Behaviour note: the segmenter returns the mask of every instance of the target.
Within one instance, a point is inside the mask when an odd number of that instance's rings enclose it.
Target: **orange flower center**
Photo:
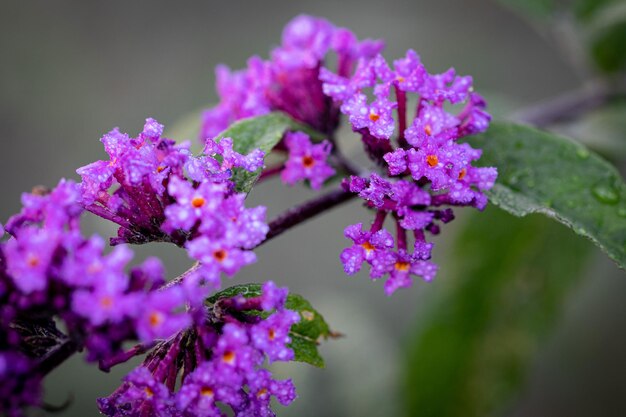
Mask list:
[[[205,205],[205,200],[203,197],[197,196],[192,199],[191,203],[194,208],[200,208]]]
[[[152,312],[149,317],[149,324],[153,327],[157,326],[161,323],[163,319],[161,314],[157,312]]]
[[[109,296],[105,296],[101,299],[100,303],[102,307],[106,309],[110,308],[113,304],[113,299]]]
[[[406,262],[396,262],[395,265],[395,269],[399,271],[405,272],[409,270],[410,268],[410,263]]]
[[[273,329],[269,329],[268,334],[269,340],[272,341],[275,339],[276,335],[275,330]]]
[[[264,396],[268,393],[268,390],[265,388],[263,388],[259,390],[256,395],[257,395],[258,398],[260,398]]]
[[[211,397],[214,395],[214,391],[211,388],[207,387],[203,387],[201,390],[201,395],[209,397]]]
[[[144,390],[148,398],[152,397],[154,394],[154,393],[151,388],[147,387],[145,387]]]
[[[432,134],[432,129],[431,125],[427,124],[424,128],[424,132],[429,136],[433,135]]]
[[[364,243],[360,245],[368,252],[369,252],[375,249],[373,245],[369,242],[364,242]]]
[[[218,262],[221,262],[225,260],[227,256],[227,252],[225,250],[221,249],[220,250],[214,251],[213,256]]]
[[[405,81],[405,78],[401,76],[398,75],[396,78],[396,80],[400,83],[401,83]]]
[[[381,116],[373,112],[370,112],[369,117],[369,119],[373,122],[375,122],[379,120]]]
[[[461,180],[466,176],[467,172],[467,171],[464,167],[460,172],[458,176],[458,179]]]
[[[303,166],[307,168],[311,168],[315,163],[315,161],[313,157],[308,155],[304,157],[303,156],[302,162]]]
[[[432,168],[438,165],[439,161],[437,156],[435,155],[429,155],[426,157],[426,161],[429,166],[430,167]]]
[[[236,356],[236,354],[232,351],[228,351],[223,354],[222,359],[225,362],[232,365],[234,363]]]
[[[28,266],[33,267],[34,267],[38,266],[40,262],[39,258],[35,255],[32,254],[28,256],[27,262]]]

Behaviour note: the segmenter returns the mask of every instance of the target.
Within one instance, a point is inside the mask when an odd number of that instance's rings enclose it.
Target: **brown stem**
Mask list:
[[[269,223],[270,228],[265,241],[260,244],[263,244],[295,226],[323,212],[349,200],[357,195],[342,189],[338,189],[323,195],[315,198],[298,206],[291,208],[279,216]]]

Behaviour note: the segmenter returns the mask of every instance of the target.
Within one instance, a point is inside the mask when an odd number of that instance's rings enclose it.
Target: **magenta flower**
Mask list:
[[[60,241],[61,236],[56,230],[40,229],[31,227],[19,230],[15,238],[8,240],[3,248],[4,255],[6,259],[6,269],[14,284],[22,293],[27,294],[46,289],[49,281],[49,272],[55,251]]]
[[[390,257],[390,250],[394,245],[394,240],[391,234],[383,229],[374,232],[368,231],[364,231],[362,223],[358,223],[347,227],[344,232],[344,236],[354,242],[353,246],[343,250],[340,257],[344,267],[344,271],[349,275],[353,275],[361,269],[363,262],[368,262],[370,265],[378,267],[371,269],[371,277],[376,278],[381,277],[381,271],[378,266],[387,264]]]
[[[286,135],[285,142],[286,146],[289,151],[289,157],[281,174],[282,181],[290,185],[292,185],[299,181],[308,180],[312,189],[320,189],[325,180],[334,175],[335,170],[327,164],[327,159],[331,151],[332,146],[330,142],[326,140],[318,144],[312,144],[308,135],[301,132],[291,132]]]
[[[269,371],[262,369],[256,373],[255,377],[250,383],[250,390],[248,394],[248,399],[249,403],[247,408],[241,412],[238,416],[252,417],[261,416],[272,416],[275,414],[271,411],[270,404],[271,397],[274,396],[280,404],[286,406],[295,400],[297,396],[295,386],[291,380],[277,381],[272,379]]]
[[[273,281],[268,281],[263,284],[262,290],[261,301],[261,308],[266,311],[271,311],[275,309],[283,308],[287,299],[288,291],[287,287],[283,288],[277,287]]]
[[[136,300],[142,303],[136,322],[136,331],[141,341],[150,342],[156,339],[165,339],[187,327],[191,324],[191,318],[184,310],[186,301],[184,293],[180,287],[172,287],[165,290],[152,292],[143,300]]]
[[[426,282],[432,281],[437,271],[437,266],[433,263],[428,261],[416,260],[412,255],[401,250],[395,254],[396,258],[394,263],[389,265],[389,277],[385,283],[385,293],[389,296],[393,294],[398,288],[407,288],[413,285],[412,275],[419,276]]]
[[[294,359],[294,352],[287,346],[291,341],[289,335],[289,331],[292,325],[300,321],[300,317],[298,313],[288,310],[281,310],[274,313],[251,329],[251,343],[258,349],[266,354],[270,362],[279,361],[288,361]]]
[[[356,94],[344,102],[341,107],[341,111],[349,117],[350,122],[355,130],[367,128],[374,137],[381,139],[389,139],[393,133],[395,126],[395,122],[392,116],[392,112],[397,105],[387,99],[387,93],[384,89],[375,93],[376,99],[370,104],[368,104],[366,95],[361,93]]]
[[[186,246],[189,256],[201,262],[202,265],[201,272],[206,279],[217,287],[219,287],[219,277],[222,272],[231,277],[235,274],[243,267],[256,261],[256,256],[253,252],[244,250],[234,247],[232,243],[226,240],[213,241],[206,237],[202,236],[187,243]]]
[[[192,184],[177,177],[171,177],[168,187],[168,191],[171,196],[175,198],[177,204],[172,204],[166,207],[165,212],[166,220],[162,227],[166,231],[170,233],[178,229],[186,231],[190,231],[195,224],[203,219],[212,215],[220,205],[227,191],[226,186],[220,183],[214,183],[206,181],[201,183],[198,187],[193,187]]]

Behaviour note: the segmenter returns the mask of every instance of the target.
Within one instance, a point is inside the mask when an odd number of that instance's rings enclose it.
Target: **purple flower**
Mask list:
[[[282,40],[282,46],[274,50],[272,54],[273,59],[288,69],[295,69],[303,67],[310,68],[316,67],[326,54],[331,44],[332,38],[334,31],[334,26],[326,20],[305,15],[300,15],[293,19],[288,23],[283,31]]]
[[[374,172],[370,176],[369,182],[366,187],[359,191],[359,196],[363,199],[369,202],[373,206],[379,208],[383,207],[386,198],[390,195],[392,187],[390,182],[384,179]],[[362,183],[358,180],[356,180],[356,184],[360,185]]]
[[[424,99],[440,103],[444,101],[448,101],[453,104],[461,102],[465,100],[472,86],[472,76],[456,76],[455,69],[451,68],[442,74],[431,75],[425,76],[425,83],[419,91]]]
[[[253,345],[268,356],[270,363],[277,361],[286,361],[293,360],[294,356],[293,350],[287,346],[291,341],[289,334],[292,325],[300,321],[300,317],[298,313],[288,310],[281,310],[274,313],[256,325],[251,330],[251,340]]]
[[[383,158],[388,165],[388,171],[389,175],[401,175],[406,171],[407,167],[407,159],[406,157],[407,153],[403,148],[399,148],[394,151],[386,154],[385,154]]]
[[[191,324],[191,317],[184,311],[186,299],[183,290],[178,287],[171,287],[164,290],[152,292],[146,296],[145,300],[136,300],[142,303],[140,313],[136,320],[136,330],[140,339],[145,342],[150,342],[156,339],[164,339],[169,337],[187,327]]]
[[[416,181],[426,177],[431,183],[431,188],[436,191],[447,188],[457,180],[461,172],[467,165],[467,160],[463,149],[451,141],[440,146],[434,143],[428,143],[417,150],[414,148],[409,150],[407,154],[408,166],[412,176]]]
[[[115,394],[108,398],[102,398],[98,399],[98,405],[100,412],[108,416],[115,417],[129,416],[150,415],[161,417],[169,417],[173,416],[171,406],[172,400],[170,393],[167,387],[155,379],[153,375],[147,368],[141,366],[136,368],[124,378],[125,382],[123,386],[123,391],[116,395]]]
[[[244,326],[234,323],[228,323],[223,326],[222,332],[213,349],[216,378],[221,384],[232,385],[243,385],[243,376],[254,373],[256,366],[263,361],[260,353],[250,345],[249,337]]]
[[[61,236],[55,229],[41,229],[30,227],[20,229],[16,237],[9,240],[5,243],[3,250],[7,266],[7,273],[11,278],[15,286],[24,294],[29,294],[35,291],[40,291],[46,289],[49,279],[48,274],[53,258],[54,253],[59,243]]]
[[[402,250],[394,254],[396,258],[394,263],[390,265],[389,272],[389,277],[385,283],[385,293],[389,296],[393,294],[397,289],[411,287],[413,282],[411,275],[421,276],[425,281],[429,282],[435,277],[437,270],[437,266],[433,263],[426,261],[416,260],[414,256]]]
[[[205,218],[212,215],[221,204],[227,190],[223,184],[204,181],[196,189],[188,181],[180,179],[177,177],[171,177],[168,187],[169,194],[176,199],[176,204],[169,205],[165,210],[166,223],[163,224],[162,228],[170,233],[178,229],[190,231],[195,224]]]
[[[201,133],[201,139],[205,141],[213,138],[235,121],[243,118],[262,115],[268,113],[270,108],[263,92],[267,85],[266,64],[257,57],[252,57],[248,62],[248,68],[241,71],[231,72],[229,68],[224,65],[219,65],[216,69],[216,87],[220,100],[220,105],[204,112]]]
[[[392,116],[392,111],[398,105],[388,100],[386,91],[383,89],[375,93],[376,99],[370,104],[368,104],[366,95],[362,93],[358,93],[345,101],[341,107],[341,111],[348,116],[354,130],[367,128],[374,137],[381,139],[389,139],[393,133],[395,126],[395,122]]]
[[[88,259],[80,259],[88,263],[74,262],[72,266],[68,266],[64,268],[66,282],[94,286],[89,289],[79,290],[73,293],[72,302],[72,310],[79,315],[87,318],[96,327],[106,322],[119,323],[125,316],[132,316],[137,309],[136,303],[139,301],[136,296],[126,294],[129,284],[128,278],[124,271],[124,267],[132,257],[130,250],[123,246],[115,247],[113,252],[106,257],[102,257],[101,252],[97,254],[90,250],[86,251],[95,257]],[[81,283],[77,281],[78,277],[88,277]],[[99,245],[92,248],[100,249]]]
[[[22,416],[24,407],[41,405],[42,399],[42,377],[37,373],[32,371],[33,362],[23,354],[13,350],[8,351],[0,351],[0,382],[0,411],[3,415],[10,416]]]
[[[285,162],[285,167],[281,174],[282,181],[290,185],[302,180],[309,180],[312,189],[320,189],[324,181],[335,173],[335,170],[328,165],[326,161],[331,151],[332,146],[330,142],[326,140],[318,144],[312,144],[308,135],[301,132],[291,132],[286,135],[285,144],[289,151],[289,159]]]
[[[202,263],[202,274],[211,282],[218,283],[220,273],[224,273],[231,277],[241,269],[241,268],[256,261],[256,255],[252,252],[233,247],[232,243],[222,240],[215,241],[203,236],[186,243],[186,248],[190,256]]]
[[[487,129],[491,120],[491,115],[485,111],[487,105],[485,100],[478,93],[470,93],[470,99],[463,110],[457,116],[461,123],[459,127],[460,135],[463,136],[475,134],[483,132]]]
[[[395,75],[394,83],[399,89],[403,91],[418,92],[424,83],[427,75],[425,68],[422,64],[419,56],[414,50],[408,50],[404,58],[394,61]]]
[[[261,301],[261,308],[266,311],[270,311],[276,309],[280,309],[284,307],[287,297],[288,293],[288,289],[285,287],[281,288],[276,286],[276,284],[272,281],[268,281],[263,284],[262,290]]]
[[[220,383],[219,376],[215,371],[213,363],[205,362],[199,366],[196,370],[187,377],[175,397],[175,402],[177,409],[184,413],[184,415],[204,416],[213,416],[220,417],[224,415],[217,405],[218,401],[229,405],[234,409],[242,408],[244,401],[244,397],[241,391],[241,385],[237,384],[232,386]]]
[[[74,228],[78,227],[78,218],[82,214],[83,209],[80,203],[81,199],[80,188],[74,181],[62,179],[55,188],[50,191],[36,189],[31,193],[24,193],[22,196],[22,209],[20,213],[11,217],[6,225],[6,230],[15,235],[18,228],[26,224],[41,223],[47,227],[54,228],[62,228],[68,226]]]
[[[275,396],[280,404],[286,406],[293,402],[297,396],[294,384],[291,380],[277,381],[272,379],[269,371],[262,369],[256,373],[254,378],[250,381],[250,390],[248,394],[249,403],[246,409],[237,414],[238,417],[258,417],[256,416],[266,417],[275,416],[270,407],[271,396]]]
[[[373,232],[363,230],[363,225],[360,223],[345,227],[344,236],[354,242],[353,246],[343,250],[340,256],[341,261],[344,267],[344,271],[349,275],[357,273],[361,268],[363,262],[367,262],[374,267],[370,271],[373,278],[381,277],[381,271],[378,266],[384,265],[388,262],[390,255],[389,249],[394,247],[394,240],[390,233],[383,229]]]

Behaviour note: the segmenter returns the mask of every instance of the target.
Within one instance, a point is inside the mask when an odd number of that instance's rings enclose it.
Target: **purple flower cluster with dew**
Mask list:
[[[301,15],[289,22],[283,32],[281,45],[272,51],[268,61],[255,56],[249,59],[247,68],[233,72],[223,65],[219,66],[216,71],[216,86],[220,99],[219,105],[204,112],[201,139],[213,138],[233,122],[243,118],[265,114],[272,111],[283,111],[297,120],[307,124],[319,131],[327,134],[333,132],[338,124],[338,109],[323,91],[319,75],[331,53],[336,57],[336,72],[345,77],[350,76],[358,59],[374,57],[385,46],[381,41],[367,40],[359,41],[351,31],[336,26],[324,19]]]
[[[228,137],[218,142],[208,141],[201,156],[192,156],[188,144],[177,145],[174,141],[161,137],[163,126],[148,118],[142,132],[135,139],[114,129],[102,138],[110,160],[96,162],[77,170],[83,179],[81,184],[63,179],[53,190],[37,189],[22,196],[22,211],[9,219],[2,231],[10,236],[0,243],[0,327],[4,335],[0,348],[0,374],[21,383],[4,385],[14,400],[2,404],[2,411],[19,415],[22,406],[40,401],[38,360],[44,351],[24,344],[25,333],[36,317],[37,323],[60,340],[70,339],[79,349],[86,348],[88,361],[99,361],[104,370],[120,352],[125,341],[139,340],[144,347],[136,352],[141,353],[158,340],[167,339],[192,325],[204,300],[214,288],[219,288],[221,273],[231,275],[256,259],[252,249],[264,240],[268,230],[265,220],[265,207],[248,208],[244,206],[245,195],[236,193],[231,177],[234,167],[254,171],[263,165],[263,152],[256,150],[245,156],[235,152]],[[165,286],[165,270],[157,258],[149,258],[140,265],[128,268],[133,255],[124,243],[142,243],[151,241],[166,241],[185,247],[191,257],[199,261],[199,265],[182,285]],[[115,247],[107,252],[105,241],[99,236],[84,237],[80,229],[80,218],[86,210],[119,225],[118,236],[110,241]],[[68,335],[58,332],[53,319],[61,319]],[[31,324],[16,326],[20,322]]]
[[[453,68],[440,74],[429,74],[417,53],[411,49],[390,67],[381,54],[383,42],[368,40],[361,42],[348,30],[336,27],[326,20],[308,16],[298,16],[285,27],[281,46],[272,51],[270,60],[264,61],[257,57],[251,58],[246,69],[232,74],[223,67],[219,67],[217,87],[222,101],[204,114],[203,138],[210,138],[237,119],[280,110],[331,138],[327,148],[335,145],[334,136],[342,114],[347,117],[354,132],[360,135],[367,154],[385,171],[343,181],[344,187],[364,199],[367,207],[382,213],[378,219],[389,213],[397,225],[392,247],[359,250],[356,243],[340,256],[349,275],[356,273],[364,261],[370,263],[372,279],[389,277],[385,287],[386,294],[411,285],[412,274],[431,281],[438,269],[429,261],[432,244],[426,242],[426,233],[439,234],[441,224],[453,220],[452,206],[472,206],[482,210],[487,202],[484,191],[492,187],[498,174],[495,168],[478,168],[471,164],[481,157],[481,151],[458,141],[462,137],[487,130],[491,117],[485,110],[487,102],[473,90],[471,76],[458,76]],[[322,158],[313,157],[315,147],[321,151],[324,147],[310,144],[303,133],[287,135],[278,148],[289,150],[289,157],[281,174],[284,183],[290,184],[307,178],[313,188],[318,188],[332,171]],[[334,69],[327,66],[329,52],[337,55],[337,64]],[[376,234],[384,225],[377,220],[372,226],[370,234]],[[346,237],[355,240],[351,227],[346,230]]]
[[[482,210],[488,201],[483,192],[492,187],[497,176],[496,168],[478,168],[471,164],[481,157],[481,151],[457,140],[462,137],[487,130],[491,116],[485,111],[486,104],[482,97],[473,91],[471,77],[457,76],[453,68],[441,74],[429,74],[414,51],[409,50],[404,58],[394,61],[393,70],[380,54],[370,60],[360,59],[355,73],[349,78],[322,68],[320,78],[324,81],[323,89],[340,107],[341,112],[348,117],[354,132],[360,133],[369,156],[384,168],[383,176],[373,173],[366,177],[352,177],[344,182],[344,188],[359,195],[368,207],[378,212],[369,232],[362,232],[360,224],[348,227],[344,234],[355,243],[340,255],[346,273],[351,275],[357,272],[365,261],[371,266],[370,275],[373,280],[388,275],[384,291],[389,295],[398,289],[413,285],[411,275],[420,276],[427,281],[432,280],[438,268],[429,261],[432,244],[426,242],[424,233],[439,234],[439,223],[447,223],[454,218],[451,208],[446,206],[472,206]],[[396,241],[382,228],[386,214],[391,214],[396,224]],[[408,234],[413,234],[413,249],[409,249]],[[414,98],[414,109],[407,108]],[[415,114],[411,121],[408,114]]]
[[[263,367],[264,361],[288,361],[294,359],[294,352],[287,346],[291,341],[289,334],[290,327],[301,319],[299,314],[284,308],[287,295],[287,288],[278,288],[270,281],[265,283],[260,296],[248,298],[239,295],[234,297],[218,299],[215,304],[205,309],[191,327],[158,344],[139,367],[132,371],[125,379],[123,384],[110,396],[98,400],[100,411],[107,416],[224,416],[223,407],[229,407],[236,416],[274,416],[269,402],[273,396],[281,405],[289,405],[296,397],[295,388],[291,380],[274,380],[269,370]]]
[[[263,152],[257,149],[244,156],[233,150],[231,138],[224,138],[219,141],[207,140],[202,154],[198,156],[191,155],[188,143],[178,144],[162,136],[163,126],[153,119],[147,119],[142,133],[134,139],[116,129],[101,138],[110,157],[109,161],[98,161],[81,168],[77,171],[82,177],[81,189],[82,199],[86,209],[119,225],[118,236],[111,240],[111,244],[159,241],[172,242],[187,249],[189,255],[201,263],[201,268],[196,271],[214,288],[219,288],[221,273],[232,276],[242,267],[255,261],[256,257],[250,250],[264,240],[268,230],[265,220],[265,207],[248,208],[244,206],[245,195],[234,192],[234,184],[230,179],[234,168],[255,171],[263,166]]]
[[[157,307],[163,314],[159,322],[149,321],[150,339],[168,337],[191,323],[191,317],[184,309],[186,303],[180,288],[169,288],[159,293],[166,301],[154,300],[154,291],[164,283],[164,271],[159,260],[152,258],[126,272],[126,267],[133,255],[124,245],[104,254],[104,241],[97,236],[85,238],[80,231],[80,217],[82,213],[80,186],[72,181],[63,180],[51,191],[39,189],[32,193],[23,195],[23,210],[8,220],[6,228],[10,238],[0,243],[0,331],[1,336],[0,351],[0,373],[3,381],[4,398],[12,398],[12,403],[2,403],[2,412],[19,415],[20,407],[26,404],[36,404],[39,400],[37,383],[40,379],[37,360],[47,349],[50,340],[66,340],[65,336],[58,331],[53,319],[60,319],[73,340],[87,350],[87,359],[91,361],[101,360],[119,351],[124,342],[143,337],[145,315]],[[30,335],[34,326],[40,330]]]

